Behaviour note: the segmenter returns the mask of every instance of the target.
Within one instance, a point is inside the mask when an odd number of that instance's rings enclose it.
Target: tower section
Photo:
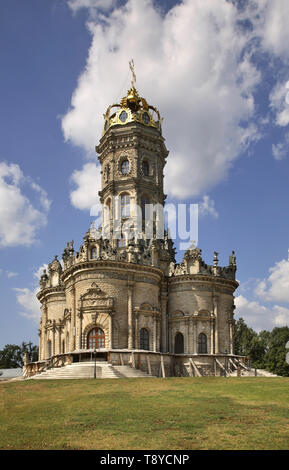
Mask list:
[[[101,203],[103,208],[102,223],[105,235],[116,247],[127,244],[133,230],[137,226],[140,233],[139,238],[145,238],[145,217],[149,212],[152,216],[151,222],[153,234],[155,230],[154,225],[158,210],[163,208],[166,196],[164,192],[163,179],[163,172],[168,154],[162,134],[161,125],[162,120],[159,111],[153,106],[149,105],[145,99],[140,97],[132,81],[132,86],[125,97],[117,104],[109,106],[104,117],[104,125],[103,134],[99,144],[96,148],[101,166],[101,190],[99,194]]]

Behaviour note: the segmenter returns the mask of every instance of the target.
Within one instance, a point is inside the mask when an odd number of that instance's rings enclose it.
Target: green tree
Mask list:
[[[289,365],[286,361],[286,344],[289,340],[289,327],[285,326],[287,327],[274,328],[270,334],[269,347],[265,357],[265,368],[274,373],[281,376],[289,376]]]
[[[270,332],[266,331],[259,332],[259,334],[252,329],[247,326],[243,318],[240,318],[235,324],[234,344],[235,350],[235,354],[246,356],[250,360],[253,367],[260,368],[265,368],[265,357],[269,347]]]
[[[257,338],[257,333],[253,331],[253,329],[248,327],[245,322],[243,318],[236,321],[234,331],[234,342],[235,354],[240,355],[247,356],[251,357],[252,353],[252,344],[253,340]]]
[[[26,343],[22,342],[20,346],[13,344],[7,344],[0,352],[0,369],[7,368],[14,368],[23,367],[24,363],[24,359],[25,353],[27,353],[30,361],[34,361],[38,360],[38,347],[31,342]]]

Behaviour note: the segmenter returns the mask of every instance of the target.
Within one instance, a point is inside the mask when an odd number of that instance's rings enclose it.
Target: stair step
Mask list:
[[[94,378],[94,369],[96,364],[96,379],[113,378],[129,378],[148,377],[152,377],[145,372],[133,368],[128,365],[113,366],[106,361],[98,361],[95,363],[92,361],[73,363],[72,364],[57,368],[53,368],[31,377],[31,379],[77,379]]]

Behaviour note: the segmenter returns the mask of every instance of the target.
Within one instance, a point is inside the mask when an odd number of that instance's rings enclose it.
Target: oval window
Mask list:
[[[124,123],[127,119],[128,115],[126,111],[123,110],[120,114],[119,117],[120,121]]]
[[[150,120],[150,118],[148,114],[149,113],[144,112],[146,113],[143,113],[142,117],[143,121],[145,124],[149,124]]]

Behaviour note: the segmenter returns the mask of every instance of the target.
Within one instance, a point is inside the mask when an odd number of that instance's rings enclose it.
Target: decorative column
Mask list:
[[[189,318],[185,319],[185,329],[186,333],[184,339],[184,353],[187,354],[188,354],[189,350]]]
[[[69,292],[70,292],[72,299],[72,303],[71,322],[71,330],[70,339],[71,351],[74,351],[76,348],[76,310],[75,293],[75,289],[76,288],[72,287]]]
[[[193,354],[197,354],[197,320],[195,317],[193,320]]]
[[[168,324],[167,319],[167,311],[168,299],[167,290],[163,290],[161,293],[161,351],[164,352],[168,352],[167,335]]]
[[[157,321],[156,314],[154,314],[153,317],[153,351],[156,352],[157,350]]]
[[[210,354],[214,354],[214,318],[211,318],[210,321]]]
[[[128,283],[128,349],[133,349],[133,288],[134,284],[131,280]]]
[[[215,354],[219,354],[219,328],[218,309],[218,296],[214,295],[213,298],[213,306],[215,321]]]
[[[109,348],[112,349],[113,347],[112,330],[113,332],[112,327],[113,329],[112,322],[112,312],[110,312],[108,316],[109,324]]]
[[[56,326],[56,322],[57,321],[53,320],[52,333],[52,356],[56,355],[55,354],[55,340]]]
[[[47,359],[48,357],[48,329],[46,325],[44,328],[44,343],[43,348],[44,352],[43,359]]]
[[[83,315],[81,310],[79,310],[77,314],[78,322],[79,339],[78,343],[79,345],[79,349],[83,349],[82,338],[82,323]]]
[[[46,300],[43,304],[43,313],[44,319],[43,323],[44,323],[43,329],[44,335],[43,333],[42,343],[43,341],[42,348],[42,359],[44,359],[48,358],[48,337],[47,330],[48,316],[47,305]]]
[[[61,337],[62,327],[60,322],[57,328],[58,334],[58,354],[61,354]]]
[[[134,312],[135,324],[135,349],[139,349],[139,314],[138,312]]]
[[[190,316],[188,320],[188,354],[192,354],[193,352],[193,318]]]

